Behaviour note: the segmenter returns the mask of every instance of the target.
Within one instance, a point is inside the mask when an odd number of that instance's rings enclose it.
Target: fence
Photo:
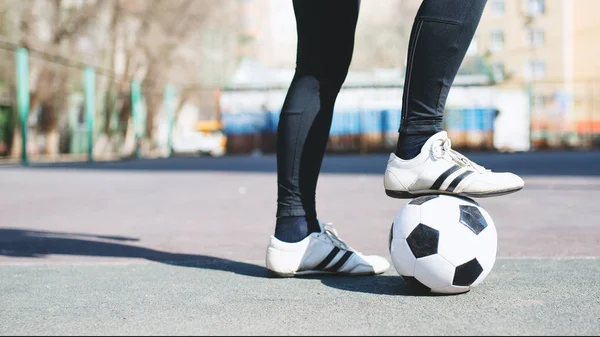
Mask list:
[[[21,161],[25,164],[33,161],[87,160],[91,161],[135,157],[168,156],[171,152],[177,112],[186,101],[206,110],[210,110],[209,115],[213,115],[217,103],[212,100],[202,103],[197,100],[216,90],[209,88],[176,88],[168,83],[152,82],[138,82],[117,74],[58,56],[24,49],[14,45],[1,45],[0,53],[0,157]]]
[[[343,88],[338,97],[333,117],[328,148],[332,152],[373,152],[388,151],[395,148],[401,118],[402,88]],[[456,147],[466,147],[491,150],[495,149],[494,139],[507,138],[507,129],[500,124],[499,131],[495,128],[498,109],[520,112],[512,116],[507,112],[501,116],[516,125],[528,127],[527,104],[524,92],[494,93],[495,88],[483,87],[458,87],[453,89],[448,101],[444,122],[444,127],[451,136]],[[280,108],[286,93],[285,89],[280,90],[226,91],[222,92],[222,114],[226,132],[230,140],[229,152],[250,152],[258,149],[264,152],[273,152]],[[520,140],[527,145],[511,146],[517,150],[528,149],[529,138]],[[472,101],[471,97],[480,97]],[[522,137],[529,137],[524,132]]]
[[[177,88],[167,83],[151,82],[137,82],[111,72],[50,55],[18,48],[4,48],[0,47],[0,157],[23,161],[100,160],[134,157],[168,156],[172,152],[174,136],[182,130],[193,130],[199,115],[211,119],[221,119],[227,136],[227,153],[274,152],[279,113],[286,89],[242,91],[195,87]],[[600,148],[599,86],[597,81],[577,81],[566,85],[562,82],[538,81],[533,83],[514,83],[510,85],[472,87],[459,85],[452,88],[444,116],[444,125],[456,147],[486,150],[525,150],[549,148]],[[393,150],[400,122],[402,87],[384,88],[343,88],[337,101],[328,148],[331,152],[375,152]]]
[[[570,83],[552,82],[538,82],[532,83],[530,88],[531,98],[531,140],[533,148],[600,148],[600,104],[600,81],[590,80]]]
[[[6,156],[12,145],[12,135],[14,131],[14,123],[15,111],[13,111],[15,96],[15,88],[12,80],[15,76],[14,71],[14,54],[8,50],[0,49],[0,60],[4,60],[0,64],[0,156]]]
[[[565,83],[537,81],[533,83],[517,83],[488,86],[455,85],[450,92],[444,114],[444,128],[449,134],[456,148],[483,150],[524,151],[551,148],[587,149],[600,147],[600,127],[599,96],[600,85],[595,81],[581,81],[572,83],[569,89],[570,95],[565,94]],[[394,150],[400,123],[402,87],[387,88],[343,88],[336,103],[328,146],[328,150],[334,152],[374,152]],[[285,89],[228,90],[222,93],[222,114],[226,132],[230,138],[228,152],[246,153],[254,151],[273,152],[279,112],[286,93]]]
[[[328,150],[332,152],[377,152],[395,149],[401,113],[401,109],[391,109],[387,110],[362,110],[336,111],[333,118],[328,146]],[[275,111],[265,111],[261,113],[223,114],[226,135],[230,138],[228,152],[246,153],[258,150],[262,152],[274,152],[277,125],[279,120],[279,113]],[[444,125],[457,148],[473,148],[493,150],[493,125],[496,114],[496,110],[488,108],[453,108],[447,110]]]

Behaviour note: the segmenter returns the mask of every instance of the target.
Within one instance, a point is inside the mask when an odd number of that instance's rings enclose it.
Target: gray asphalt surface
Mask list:
[[[510,170],[525,177],[525,189],[513,195],[477,200],[492,215],[498,230],[498,259],[489,277],[470,293],[452,296],[421,296],[408,289],[393,269],[378,277],[326,277],[303,279],[268,279],[264,269],[264,252],[274,224],[276,185],[274,157],[178,158],[90,164],[84,163],[34,164],[26,169],[12,165],[0,166],[0,335],[261,335],[600,335],[600,152],[542,152],[511,154],[471,153],[470,158],[494,170]],[[383,192],[381,175],[387,155],[349,156],[327,155],[317,194],[319,218],[333,222],[342,237],[359,251],[387,256],[387,236],[391,220],[405,202],[388,198]]]

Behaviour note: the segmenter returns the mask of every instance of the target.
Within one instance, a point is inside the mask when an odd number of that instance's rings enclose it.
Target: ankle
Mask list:
[[[404,160],[410,160],[416,157],[421,151],[422,147],[432,135],[413,135],[399,134],[398,139],[395,155],[400,158]]]
[[[283,217],[277,218],[276,223],[274,236],[279,240],[286,242],[292,243],[301,241],[313,233],[320,231],[320,227],[316,218],[303,216],[292,216],[288,217]]]

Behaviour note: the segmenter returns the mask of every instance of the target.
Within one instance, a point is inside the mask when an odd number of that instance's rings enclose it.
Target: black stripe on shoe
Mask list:
[[[340,248],[336,247],[334,247],[324,260],[323,260],[314,268],[317,270],[323,270],[334,258],[338,253],[340,250]]]
[[[329,268],[327,268],[327,271],[331,271],[334,272],[339,270],[348,260],[353,254],[353,252],[351,251],[346,251],[346,252],[338,262]]]
[[[474,172],[469,170],[464,172],[455,178],[451,183],[447,189],[448,192],[453,192],[454,190],[462,180]]]
[[[461,168],[457,165],[454,165],[448,169],[443,173],[439,176],[430,189],[433,190],[438,190],[446,179],[452,174]]]

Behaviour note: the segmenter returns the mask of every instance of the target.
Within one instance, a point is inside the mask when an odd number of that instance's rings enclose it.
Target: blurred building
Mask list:
[[[600,116],[595,116],[598,93],[597,80],[600,76],[600,60],[595,57],[600,52],[594,31],[597,24],[594,16],[600,8],[600,0],[489,0],[474,39],[455,81],[447,107],[449,117],[454,110],[488,108],[500,112],[493,124],[495,147],[511,150],[524,150],[549,146],[589,146],[594,144],[600,133]],[[396,109],[400,102],[400,91],[373,91],[368,89],[401,88],[403,84],[408,40],[413,21],[421,0],[379,0],[375,1],[362,1],[356,33],[355,46],[350,72],[344,84],[346,88],[364,88],[362,102],[382,105],[376,109]],[[249,92],[236,102],[240,111],[258,111],[262,105],[275,112],[281,104],[282,94],[292,78],[295,64],[297,35],[292,1],[272,0],[245,0],[244,21],[249,42],[243,53],[245,58],[230,82],[228,91],[240,89],[256,91],[256,103],[249,99]],[[341,94],[336,106],[341,108],[346,102],[348,111],[366,109],[363,103],[355,102]],[[519,144],[504,145],[504,139],[519,139]],[[265,94],[268,88],[279,91],[273,98]],[[465,116],[455,114],[459,120],[468,121]],[[222,103],[225,114],[230,104]],[[359,97],[358,92],[353,92],[353,97]]]
[[[597,56],[600,52],[600,45],[596,31],[598,23],[597,14],[600,10],[600,0],[489,0],[477,33],[478,49],[481,54],[486,55],[495,78],[501,86],[521,87],[531,92],[531,120],[532,140],[551,146],[592,140],[594,134],[600,133],[600,116],[594,116],[599,90],[597,81],[600,76],[600,60]]]
[[[338,97],[331,134],[329,148],[338,151],[375,151],[394,146],[398,128],[408,45],[412,26],[421,0],[379,0],[375,1],[362,1],[356,31],[354,53],[349,73],[344,84],[345,88]],[[229,139],[227,152],[250,152],[258,146],[263,153],[273,151],[273,136],[278,120],[278,113],[290,82],[294,73],[297,38],[296,25],[292,1],[272,0],[243,0],[244,7],[242,17],[245,34],[251,42],[242,51],[243,59],[221,97],[222,116]],[[493,123],[493,107],[501,95],[482,87],[491,83],[488,67],[485,58],[478,54],[477,42],[470,49],[455,81],[455,86],[474,87],[474,90],[457,88],[453,90],[448,102],[449,129],[457,129],[454,136],[457,145],[470,145],[489,148],[493,146],[493,135],[490,131]],[[512,149],[528,148],[528,133],[525,133],[526,145],[507,146]],[[520,100],[513,98],[512,106],[522,107]],[[511,133],[520,127],[514,121],[510,126]],[[510,97],[520,97],[518,93],[509,93]],[[524,109],[514,109],[517,114]],[[259,134],[259,142],[254,141]]]
[[[376,1],[362,1],[356,31],[355,46],[351,68],[355,70],[364,70],[378,68],[389,68],[404,67],[409,37],[413,19],[421,0],[378,0]],[[242,19],[246,26],[247,37],[254,41],[251,46],[243,51],[245,55],[254,58],[264,66],[270,68],[294,68],[295,64],[297,39],[296,24],[293,7],[292,0],[245,0],[244,5],[244,13]]]

